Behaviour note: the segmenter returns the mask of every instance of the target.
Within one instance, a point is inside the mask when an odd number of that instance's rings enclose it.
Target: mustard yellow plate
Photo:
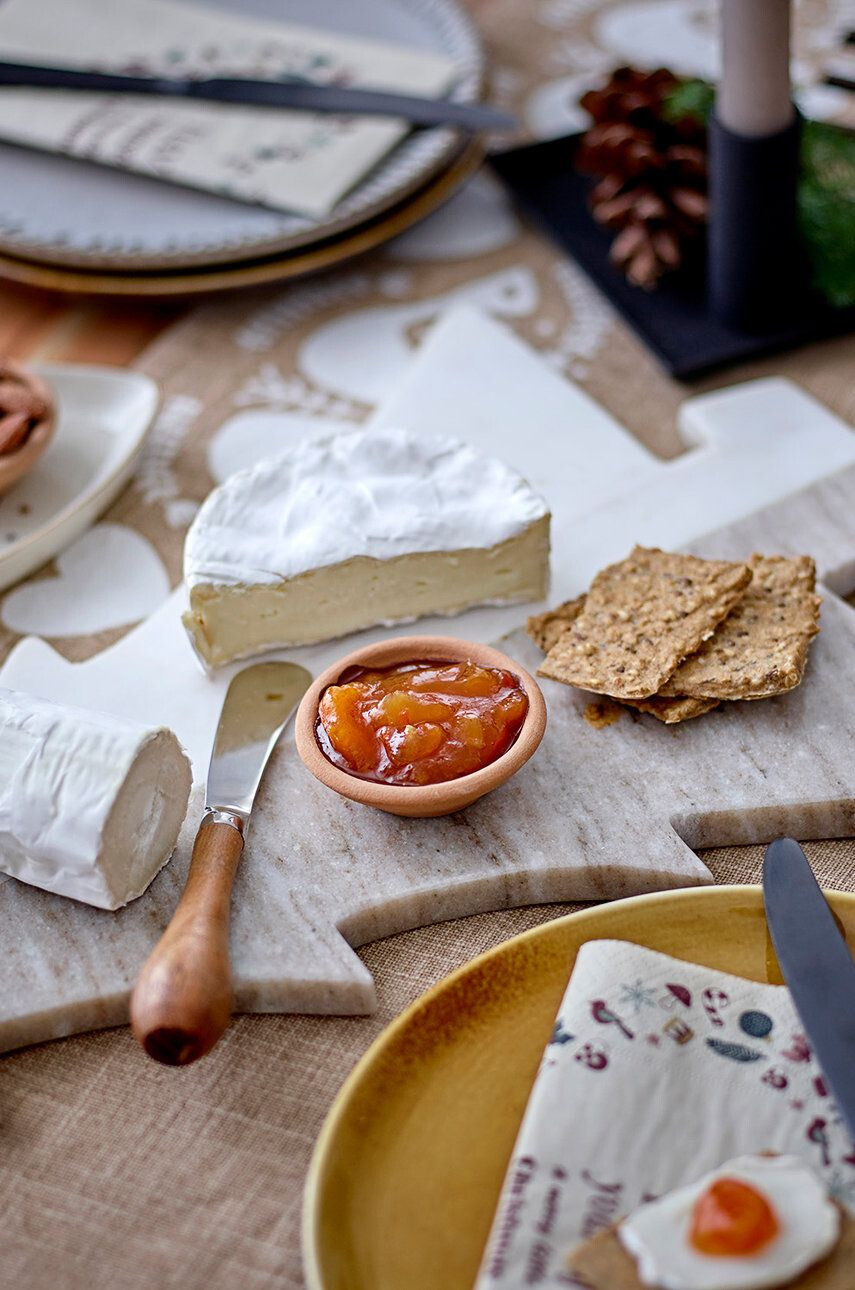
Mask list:
[[[306,1187],[303,1235],[305,1269],[309,1290],[471,1290],[526,1102],[578,950],[588,939],[622,938],[685,960],[763,982],[781,982],[765,921],[760,887],[731,886],[683,890],[639,897],[597,906],[540,926],[475,959],[422,996],[381,1035],[355,1069],[335,1101],[317,1143]],[[855,894],[827,893],[850,946],[855,946]]]

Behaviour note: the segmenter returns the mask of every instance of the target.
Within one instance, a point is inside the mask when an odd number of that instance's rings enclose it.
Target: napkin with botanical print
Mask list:
[[[835,1108],[786,988],[757,983],[684,962],[625,941],[593,941],[582,946],[539,1070],[511,1160],[476,1288],[574,1285],[566,1266],[566,1254],[579,1242],[651,1198],[697,1178],[736,1155],[765,1151],[796,1154],[818,1171],[833,1196],[855,1213],[855,1149]]]
[[[0,139],[74,156],[310,217],[321,218],[407,133],[407,123],[387,118],[355,118],[329,114],[57,90],[2,88],[0,92]],[[0,59],[156,76],[196,77],[224,75],[257,78],[295,76],[320,83],[439,96],[454,82],[455,65],[444,56],[292,25],[258,20],[199,5],[157,0],[6,0],[0,6]]]

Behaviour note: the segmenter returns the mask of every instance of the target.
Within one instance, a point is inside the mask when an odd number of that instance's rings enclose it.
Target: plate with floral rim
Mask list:
[[[412,131],[322,220],[312,220],[68,157],[46,154],[0,141],[0,164],[5,178],[0,199],[0,252],[23,261],[90,270],[131,271],[179,270],[281,255],[345,233],[391,209],[453,162],[461,147],[461,134],[445,127]],[[484,56],[478,31],[457,0],[363,0],[356,6],[348,0],[288,0],[284,8],[280,0],[193,0],[197,4],[265,19],[284,17],[295,23],[450,56],[459,72],[450,97],[459,102],[474,102],[481,96],[484,79]],[[63,202],[55,202],[55,191],[62,190]]]

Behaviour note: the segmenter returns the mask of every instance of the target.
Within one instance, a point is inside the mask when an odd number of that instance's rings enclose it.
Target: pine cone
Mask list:
[[[615,70],[606,86],[586,92],[580,100],[580,104],[591,116],[595,123],[612,122],[629,122],[637,126],[655,126],[660,119],[663,98],[678,84],[678,79],[670,70],[663,68],[647,73],[625,66]]]
[[[618,234],[611,248],[611,260],[636,285],[652,290],[663,274],[680,267],[686,248],[705,224],[707,211],[705,131],[692,119],[674,122],[664,114],[665,98],[678,83],[678,78],[664,67],[648,74],[625,66],[616,70],[605,87],[587,92],[580,101],[595,121],[581,139],[576,155],[577,169],[600,178],[589,195],[593,218]]]

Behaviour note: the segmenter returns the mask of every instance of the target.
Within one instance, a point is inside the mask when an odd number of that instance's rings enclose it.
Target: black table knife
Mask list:
[[[841,1114],[855,1142],[855,960],[841,934],[801,847],[794,839],[781,838],[767,846],[764,863],[763,884],[766,915],[778,960],[798,1013]]]
[[[139,76],[0,61],[0,87],[30,87],[155,96],[355,115],[382,115],[402,118],[417,126],[450,126],[471,132],[511,130],[518,124],[511,115],[485,104],[465,103],[369,89],[317,84],[300,79],[247,79],[232,77],[185,79]]]

